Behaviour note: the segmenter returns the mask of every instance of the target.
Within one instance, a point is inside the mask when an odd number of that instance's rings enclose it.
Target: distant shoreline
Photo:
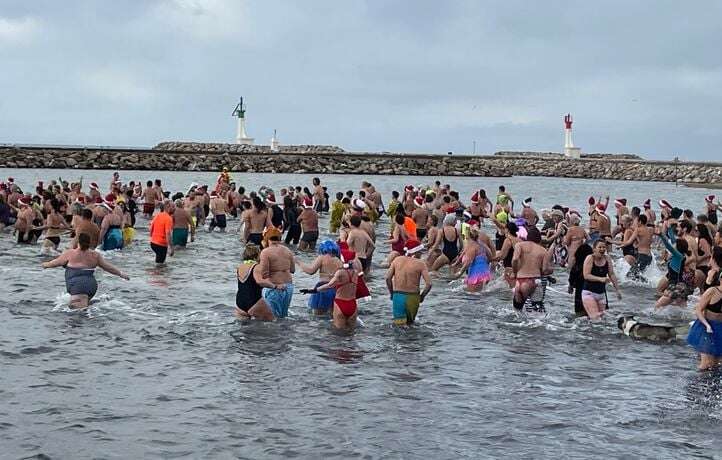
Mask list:
[[[671,182],[677,181],[691,186],[700,185],[722,188],[722,163],[698,162],[675,162],[660,160],[648,160],[611,155],[595,155],[591,158],[569,159],[555,153],[529,152],[501,152],[496,155],[459,155],[347,152],[335,146],[304,145],[300,146],[280,146],[280,152],[271,152],[269,146],[242,146],[231,144],[164,143],[152,148],[57,146],[0,145],[0,168],[31,168],[208,171],[218,171],[224,166],[235,172],[279,173],[398,175],[501,177],[518,176],[533,176]],[[235,148],[242,151],[228,151]]]

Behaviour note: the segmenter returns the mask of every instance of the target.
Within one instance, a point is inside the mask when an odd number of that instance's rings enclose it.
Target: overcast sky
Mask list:
[[[722,131],[722,1],[589,1],[289,0],[182,0],[112,1],[0,0],[0,142],[150,146],[163,140],[234,141],[236,121],[230,116],[239,96],[246,97],[249,134],[267,144],[275,127],[282,143],[331,143],[352,151],[470,152],[475,140],[478,153],[505,150],[561,151],[563,140],[563,113],[574,114],[574,142],[586,152],[630,152],[652,158],[721,159]]]

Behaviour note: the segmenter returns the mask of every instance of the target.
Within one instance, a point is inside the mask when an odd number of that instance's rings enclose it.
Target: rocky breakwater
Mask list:
[[[279,153],[271,153],[269,146],[249,146],[229,144],[164,143],[153,149],[142,149],[0,146],[0,167],[25,168],[113,169],[217,171],[225,165],[235,172],[338,174],[458,176],[502,177],[509,176],[541,176],[598,179],[653,181],[671,182],[676,180],[693,184],[722,184],[722,163],[701,163],[650,161],[600,156],[572,160],[560,156],[506,155],[482,156],[352,153],[333,146],[282,146]]]

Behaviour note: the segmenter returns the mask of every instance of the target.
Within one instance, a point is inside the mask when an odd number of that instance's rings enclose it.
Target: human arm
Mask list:
[[[700,298],[695,308],[695,314],[699,322],[705,326],[706,332],[710,334],[713,332],[712,328],[707,319],[705,315],[705,311],[710,301],[710,298],[714,288],[711,288],[706,291],[703,294]]]
[[[428,269],[428,267],[424,264],[421,275],[424,281],[424,289],[420,296],[420,303],[422,303],[427,295],[430,291],[432,287],[432,281]]]
[[[98,255],[97,265],[101,268],[107,272],[117,276],[126,280],[130,279],[128,275],[124,273],[119,269],[103,258],[99,253]]]
[[[273,289],[285,289],[285,285],[275,284],[269,279],[263,275],[262,270],[258,269],[253,269],[253,275],[254,279],[259,286],[268,288]],[[260,267],[260,264],[255,267],[256,268]]]
[[[622,296],[618,285],[618,281],[615,274],[611,257],[606,256],[607,260],[608,271],[608,275],[607,277],[613,286],[616,292],[618,299],[622,301]]]
[[[638,233],[636,229],[630,234],[630,235],[627,239],[623,238],[623,241],[619,242],[613,241],[612,243],[619,246],[627,246],[631,244],[636,240]]]
[[[513,250],[512,267],[513,273],[516,274],[519,270],[521,262],[521,257],[519,247],[519,245],[516,245]]]
[[[307,265],[302,262],[297,258],[295,260],[298,265],[304,273],[311,275],[315,274],[319,270],[321,266],[321,255],[314,260],[312,264]]]
[[[104,240],[104,238],[108,230],[109,225],[107,216],[102,219],[103,220],[101,224],[100,232],[98,240],[98,246],[102,245]]]
[[[343,284],[341,281],[341,273],[345,272],[341,270],[337,270],[334,275],[327,283],[322,285],[315,288],[315,291],[322,291],[332,289]]]
[[[387,271],[386,278],[385,277],[387,287],[390,295],[392,298],[393,294],[393,278],[395,271],[395,261],[393,261]]]
[[[49,268],[53,268],[57,267],[62,266],[68,262],[68,252],[66,251],[56,258],[50,261],[42,263],[42,266],[44,269]]]

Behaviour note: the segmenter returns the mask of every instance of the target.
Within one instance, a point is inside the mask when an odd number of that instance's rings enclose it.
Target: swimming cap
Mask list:
[[[498,213],[497,213],[495,217],[498,222],[502,224],[506,224],[508,221],[508,214],[504,211],[502,210]]]

